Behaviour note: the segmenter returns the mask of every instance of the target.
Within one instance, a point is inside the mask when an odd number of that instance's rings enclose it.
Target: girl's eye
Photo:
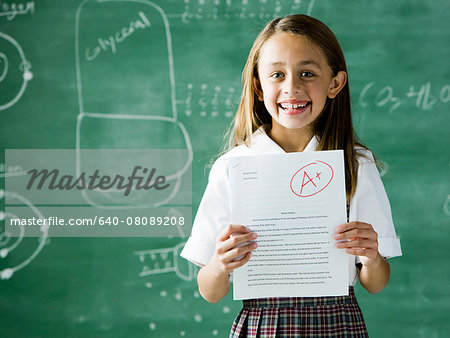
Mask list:
[[[304,77],[309,78],[314,76],[315,75],[311,72],[307,71],[303,71],[302,73],[301,71],[301,77]]]
[[[284,76],[284,74],[280,72],[275,72],[277,73],[274,73],[270,76],[273,78],[280,78]]]

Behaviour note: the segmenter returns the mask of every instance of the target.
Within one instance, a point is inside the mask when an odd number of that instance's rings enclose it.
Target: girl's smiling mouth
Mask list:
[[[278,103],[278,107],[282,109],[284,114],[291,115],[300,114],[307,110],[311,103],[311,101],[285,101]]]

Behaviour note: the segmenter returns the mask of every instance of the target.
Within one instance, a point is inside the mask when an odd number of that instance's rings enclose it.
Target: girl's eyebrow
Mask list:
[[[302,66],[311,65],[315,66],[320,69],[321,69],[320,65],[317,62],[313,60],[305,60],[298,63],[298,66]],[[286,64],[283,62],[272,62],[274,63],[270,63],[269,66],[282,66]]]

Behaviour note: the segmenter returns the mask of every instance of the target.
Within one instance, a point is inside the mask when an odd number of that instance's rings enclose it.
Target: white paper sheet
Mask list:
[[[232,215],[232,223],[245,225],[258,234],[258,248],[253,251],[252,257],[248,263],[233,271],[233,290],[235,300],[271,297],[335,296],[348,294],[348,256],[343,249],[337,249],[333,236],[337,226],[346,222],[346,205],[343,151],[308,152],[258,156],[244,156],[231,158],[229,167]]]

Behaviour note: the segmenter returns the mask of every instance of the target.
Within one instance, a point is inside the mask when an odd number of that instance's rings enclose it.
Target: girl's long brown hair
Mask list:
[[[242,74],[243,88],[239,106],[231,127],[228,132],[228,142],[225,149],[230,149],[240,144],[250,144],[253,132],[260,128],[264,124],[271,124],[272,120],[263,102],[259,101],[253,86],[254,78],[258,79],[258,71],[257,71],[261,48],[268,39],[277,33],[286,32],[305,37],[320,48],[325,56],[332,72],[333,77],[337,75],[339,71],[347,71],[344,55],[337,39],[330,29],[320,21],[309,16],[299,14],[273,19],[261,32],[256,39],[251,50]],[[321,113],[314,122],[313,131],[318,140],[317,150],[344,150],[346,186],[346,194],[348,203],[355,192],[357,181],[357,173],[358,165],[355,144],[363,147],[357,137],[352,124],[351,105],[348,79],[345,85],[334,99],[328,98]]]

